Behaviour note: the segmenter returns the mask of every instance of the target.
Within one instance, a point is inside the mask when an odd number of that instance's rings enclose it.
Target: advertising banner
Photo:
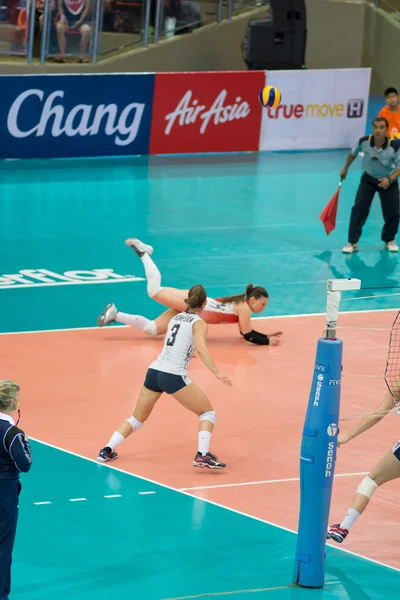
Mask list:
[[[258,151],[262,109],[258,99],[260,90],[265,86],[265,71],[245,71],[239,72],[169,73],[156,74],[150,147],[150,154],[200,153]]]
[[[11,76],[1,76],[0,115],[0,134],[2,142],[0,149],[0,158],[50,158],[148,154],[154,84],[154,74],[112,75],[94,75]]]
[[[340,70],[318,70],[270,71],[267,75],[267,85],[275,85],[282,93],[282,103],[275,109],[263,109],[262,123],[260,139],[260,150],[295,150],[341,148],[350,148],[358,137],[363,136],[365,132],[370,81],[370,69],[342,69]]]

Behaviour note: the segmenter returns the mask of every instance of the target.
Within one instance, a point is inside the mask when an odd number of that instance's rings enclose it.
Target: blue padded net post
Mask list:
[[[330,291],[328,281],[328,295],[325,337],[318,340],[313,377],[303,431],[300,461],[300,511],[294,575],[293,582],[303,587],[320,588],[324,586],[326,534],[328,523],[336,456],[340,401],[340,391],[342,360],[342,341],[336,338],[337,317],[340,299],[340,291]]]

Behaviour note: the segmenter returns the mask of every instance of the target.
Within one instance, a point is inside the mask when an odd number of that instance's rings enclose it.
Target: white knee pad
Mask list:
[[[130,424],[134,432],[140,429],[143,425],[143,423],[139,421],[134,417],[133,416],[127,419],[127,420]]]
[[[207,411],[209,412],[202,413],[200,416],[200,421],[204,421],[205,420],[210,421],[214,426],[216,422],[216,412],[214,411]]]
[[[359,486],[356,492],[365,496],[370,499],[371,499],[372,495],[378,486],[371,478],[367,476],[362,481]]]
[[[162,289],[158,282],[149,282],[147,286],[147,291],[150,298],[152,298],[156,296]]]
[[[155,322],[153,321],[148,320],[143,330],[144,332],[145,333],[151,336],[157,336],[157,327]]]

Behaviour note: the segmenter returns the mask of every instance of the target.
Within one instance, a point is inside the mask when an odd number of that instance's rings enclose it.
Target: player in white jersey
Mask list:
[[[327,538],[332,539],[338,543],[342,543],[347,536],[350,529],[367,507],[375,490],[380,486],[395,479],[400,478],[400,441],[393,446],[392,450],[386,453],[378,462],[368,475],[362,481],[358,487],[352,503],[341,523],[334,524],[328,527]],[[393,410],[394,405],[400,401],[400,396],[395,400],[389,391],[379,406],[374,412],[369,414],[348,433],[341,433],[338,437],[338,445],[343,445],[380,422],[385,415],[390,414]],[[399,389],[400,381],[393,387],[397,388],[394,396],[399,396],[397,389]]]
[[[209,400],[199,387],[188,378],[187,368],[195,348],[204,363],[218,379],[228,386],[232,385],[229,379],[219,372],[206,346],[207,325],[199,315],[206,305],[207,293],[201,285],[195,285],[189,292],[186,300],[187,310],[173,316],[169,323],[162,351],[156,360],[149,366],[146,377],[133,413],[111,437],[108,443],[100,452],[97,460],[102,463],[118,458],[115,448],[131,434],[141,428],[150,415],[157,401],[164,392],[172,395],[182,405],[198,415],[200,419],[198,435],[198,451],[193,461],[193,466],[214,469],[221,469],[227,466],[209,451],[211,436],[216,420],[216,414]]]
[[[179,312],[185,309],[185,298],[187,298],[187,291],[168,287],[161,287],[161,274],[151,257],[153,251],[152,247],[135,238],[130,238],[124,243],[133,249],[141,259],[145,269],[148,284],[147,288],[149,296],[169,309],[153,321],[142,316],[124,313],[118,310],[114,304],[108,304],[98,318],[97,323],[101,327],[111,322],[117,321],[138,329],[149,335],[156,336],[166,332],[169,321]],[[208,298],[200,317],[208,324],[231,323],[238,323],[240,332],[244,339],[252,343],[260,345],[279,345],[282,332],[277,332],[267,335],[254,330],[251,323],[252,314],[258,314],[265,309],[268,301],[268,294],[264,287],[248,285],[244,294],[215,299]]]

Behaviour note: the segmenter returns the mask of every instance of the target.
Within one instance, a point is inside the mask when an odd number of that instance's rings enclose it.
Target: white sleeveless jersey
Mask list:
[[[195,349],[193,330],[193,325],[197,322],[202,320],[200,316],[196,314],[187,312],[183,312],[173,317],[169,323],[162,351],[155,361],[151,364],[149,368],[172,374],[186,376],[189,362]]]

